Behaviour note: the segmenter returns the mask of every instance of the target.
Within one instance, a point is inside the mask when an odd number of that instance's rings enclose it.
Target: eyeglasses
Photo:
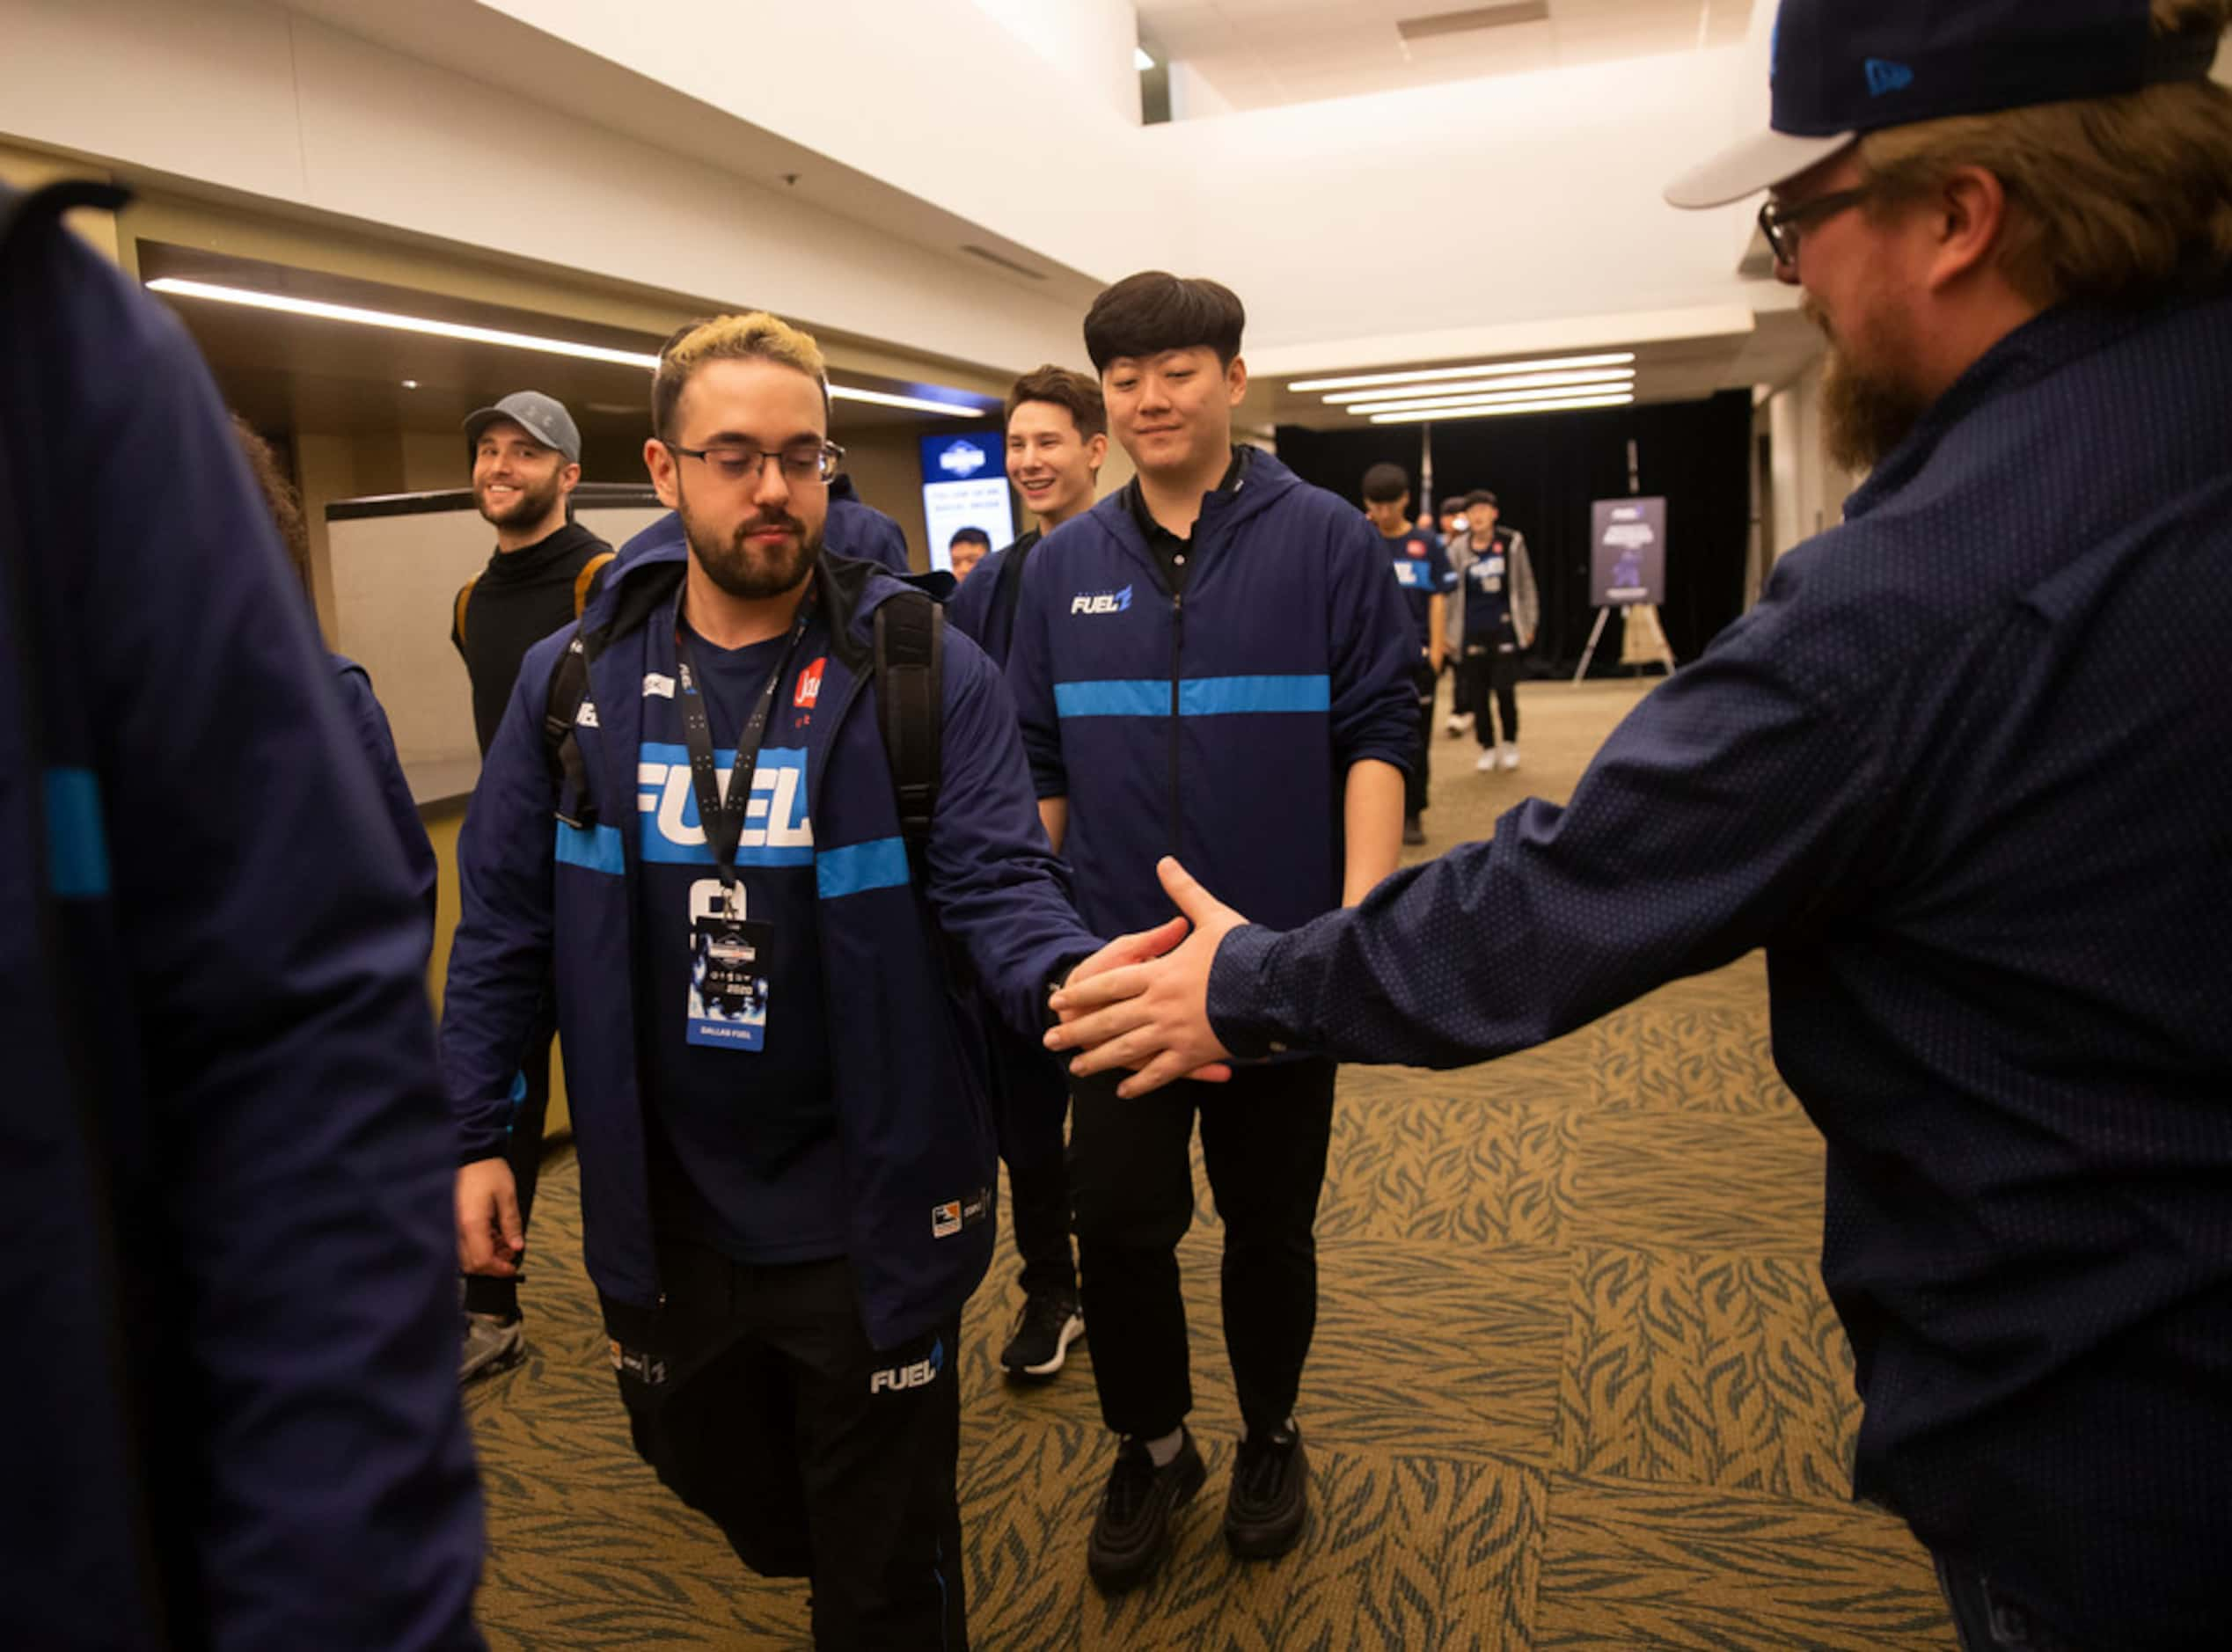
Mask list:
[[[1796,265],[1802,238],[1800,226],[1807,221],[1823,218],[1855,207],[1870,194],[1869,188],[1860,187],[1826,194],[1790,208],[1771,201],[1761,207],[1757,222],[1780,266]]]
[[[801,486],[829,483],[836,478],[845,451],[838,444],[824,442],[816,447],[796,447],[779,451],[765,452],[748,446],[720,446],[705,449],[690,448],[662,440],[662,444],[677,456],[699,459],[716,479],[730,485],[756,484],[770,459],[777,461],[787,482]]]

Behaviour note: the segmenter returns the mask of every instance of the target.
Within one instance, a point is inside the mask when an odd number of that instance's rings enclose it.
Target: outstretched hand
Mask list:
[[[1225,935],[1247,920],[1218,901],[1174,859],[1166,858],[1158,864],[1158,876],[1182,916],[1149,932],[1121,939],[1079,967],[1051,1003],[1063,1022],[1045,1036],[1049,1049],[1080,1051],[1069,1068],[1079,1078],[1123,1067],[1133,1074],[1118,1086],[1118,1095],[1134,1099],[1185,1076],[1220,1081],[1230,1077],[1229,1055],[1210,1027],[1206,1005],[1210,969]]]

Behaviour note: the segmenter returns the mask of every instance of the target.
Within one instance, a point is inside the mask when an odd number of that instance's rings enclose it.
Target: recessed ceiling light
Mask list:
[[[420,387],[420,381],[413,378],[405,378],[399,382],[402,388],[414,391]]]
[[[1631,394],[1611,396],[1570,398],[1563,400],[1375,414],[1370,421],[1375,424],[1394,424],[1499,416],[1628,406],[1635,400]]]
[[[1509,377],[1426,384],[1328,393],[1322,399],[1329,405],[1345,405],[1360,411],[1373,404],[1399,400],[1430,391],[1438,396],[1559,386],[1630,384],[1636,377],[1635,369],[1624,368],[1562,372],[1549,372],[1517,375]]]
[[[1494,376],[1505,376],[1545,370],[1625,366],[1636,360],[1633,352],[1619,352],[1557,358],[1403,371],[1299,381],[1286,386],[1292,391],[1318,391],[1369,388],[1373,386],[1421,384]]]
[[[179,278],[164,277],[147,282],[149,289],[173,296],[195,298],[351,324],[561,355],[653,371],[660,362],[658,355],[568,340]],[[831,383],[828,388],[831,398],[955,417],[981,417],[984,410],[976,404],[898,395]]]

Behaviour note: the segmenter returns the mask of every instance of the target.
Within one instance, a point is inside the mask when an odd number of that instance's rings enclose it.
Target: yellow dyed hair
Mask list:
[[[651,410],[655,432],[663,440],[673,436],[672,421],[681,396],[692,376],[706,362],[725,360],[765,360],[790,367],[815,380],[823,391],[825,413],[829,406],[825,361],[814,337],[769,313],[755,311],[701,318],[679,328],[663,345],[653,384]]]

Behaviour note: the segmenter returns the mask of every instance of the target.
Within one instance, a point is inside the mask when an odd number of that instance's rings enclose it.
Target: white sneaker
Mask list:
[[[1519,751],[1515,742],[1505,742],[1498,746],[1498,766],[1504,771],[1513,770],[1519,766]]]
[[[1445,721],[1445,733],[1451,737],[1457,737],[1469,731],[1473,724],[1473,716],[1469,713],[1461,713],[1453,712]]]
[[[1482,749],[1475,766],[1476,771],[1482,772],[1491,772],[1497,767],[1497,752],[1491,749]]]

